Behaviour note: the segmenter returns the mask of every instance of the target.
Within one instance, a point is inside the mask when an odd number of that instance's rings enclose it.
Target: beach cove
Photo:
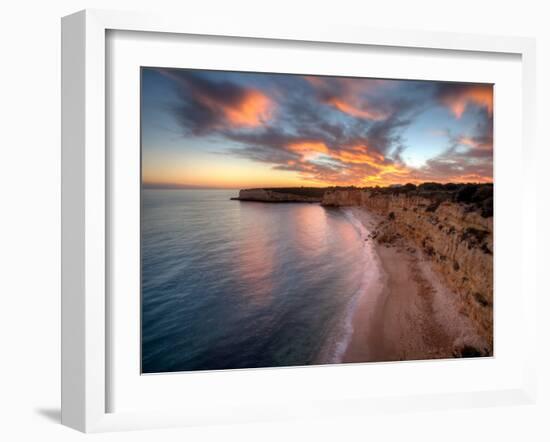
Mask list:
[[[364,225],[368,234],[362,239],[374,249],[375,257],[374,263],[378,266],[377,273],[379,279],[370,292],[363,293],[356,304],[352,321],[353,332],[341,362],[372,362],[434,359],[460,357],[468,342],[472,349],[483,347],[482,339],[476,335],[475,327],[469,319],[460,313],[458,306],[453,301],[456,297],[430,268],[429,264],[416,249],[404,241],[397,241],[393,244],[379,243],[375,239],[377,235],[376,226],[381,222],[380,218],[362,209],[346,209]]]
[[[316,189],[302,188],[294,193],[289,189],[248,189],[239,194],[247,201],[294,202],[317,198],[323,207],[336,207],[345,212],[350,221],[355,227],[365,250],[366,260],[362,290],[351,302],[350,315],[345,349],[341,349],[335,362],[367,362],[492,356],[493,349],[492,310],[493,306],[492,279],[492,185],[467,185],[426,183],[420,186],[409,185],[384,188],[339,188],[327,189],[320,199]]]

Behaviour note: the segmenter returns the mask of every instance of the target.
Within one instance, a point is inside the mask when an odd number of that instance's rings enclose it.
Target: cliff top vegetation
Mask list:
[[[449,183],[443,184],[432,182],[427,182],[417,185],[409,183],[409,184],[384,187],[359,187],[351,186],[345,187],[341,186],[325,187],[295,187],[273,188],[265,188],[265,190],[308,197],[322,198],[327,191],[344,190],[368,190],[374,195],[394,195],[392,196],[405,195],[411,197],[417,196],[429,199],[434,202],[426,209],[430,211],[435,211],[439,205],[444,202],[451,202],[460,203],[468,206],[472,210],[480,210],[483,217],[489,217],[493,216],[493,183]]]

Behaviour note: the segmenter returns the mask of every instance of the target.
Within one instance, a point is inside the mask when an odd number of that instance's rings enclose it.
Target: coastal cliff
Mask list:
[[[316,203],[321,202],[326,189],[314,188],[305,188],[268,188],[246,189],[240,190],[238,198],[231,198],[235,200],[277,203],[301,202],[310,203]]]
[[[398,331],[407,330],[411,336],[431,340],[438,335],[433,318],[418,326],[419,319],[409,318],[418,303],[425,305],[424,317],[433,316],[433,290],[422,269],[423,262],[437,274],[442,283],[452,292],[451,299],[459,316],[469,321],[475,334],[473,339],[460,337],[461,332],[448,334],[454,336],[452,345],[444,344],[444,338],[438,339],[441,345],[430,342],[417,343],[416,350],[402,348],[405,337],[394,338],[393,351],[375,355],[358,354],[350,356],[350,361],[381,360],[460,356],[487,356],[493,353],[493,184],[447,184],[425,183],[417,186],[412,184],[401,186],[365,188],[347,187],[315,188],[270,188],[240,190],[238,200],[282,203],[289,202],[319,203],[326,207],[347,207],[370,219],[368,229],[370,233],[366,241],[373,241],[378,247],[378,253],[386,264],[386,273],[390,275],[390,283],[406,278],[401,291],[410,295],[400,297],[400,313],[384,320]],[[374,347],[384,347],[379,339]],[[412,295],[410,291],[418,289],[420,294]],[[366,340],[358,338],[360,348]],[[378,330],[389,328],[379,324]],[[404,260],[410,263],[403,267]]]
[[[427,184],[419,186],[408,185],[395,188],[341,189],[328,190],[322,200],[321,205],[339,207],[354,206],[363,208],[379,217],[379,221],[370,237],[377,242],[390,246],[399,242],[406,242],[411,251],[419,251],[443,279],[446,285],[460,297],[455,301],[461,313],[471,319],[479,334],[488,346],[484,349],[472,349],[476,353],[492,355],[493,330],[493,242],[492,185],[443,185]]]

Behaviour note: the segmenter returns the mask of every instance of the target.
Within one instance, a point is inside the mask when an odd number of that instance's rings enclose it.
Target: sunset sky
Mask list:
[[[142,68],[142,174],[145,187],[197,187],[226,188],[347,185],[366,186],[426,182],[493,182],[493,85],[420,81],[392,80],[150,68]]]

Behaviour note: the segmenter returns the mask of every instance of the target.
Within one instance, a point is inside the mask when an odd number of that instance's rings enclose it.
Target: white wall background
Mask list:
[[[550,118],[548,107],[550,71],[550,15],[543,1],[527,0],[513,2],[470,0],[448,2],[424,0],[339,0],[330,2],[297,0],[203,0],[199,1],[135,0],[55,0],[49,1],[13,0],[0,6],[0,119],[0,318],[0,441],[47,440],[70,441],[91,437],[100,441],[197,440],[320,440],[385,439],[462,441],[485,440],[550,440],[549,329],[546,319],[550,304],[543,295],[550,295],[549,285],[539,277],[539,347],[540,397],[537,405],[531,406],[370,416],[360,419],[342,419],[319,422],[295,422],[109,434],[87,436],[59,426],[60,285],[60,17],[86,7],[134,10],[166,10],[174,14],[186,14],[226,16],[228,20],[285,21],[351,24],[378,27],[535,36],[538,44],[538,192],[548,191],[545,162],[550,160],[545,134]],[[539,276],[543,276],[543,253],[548,245],[549,210],[540,203],[538,224]]]

